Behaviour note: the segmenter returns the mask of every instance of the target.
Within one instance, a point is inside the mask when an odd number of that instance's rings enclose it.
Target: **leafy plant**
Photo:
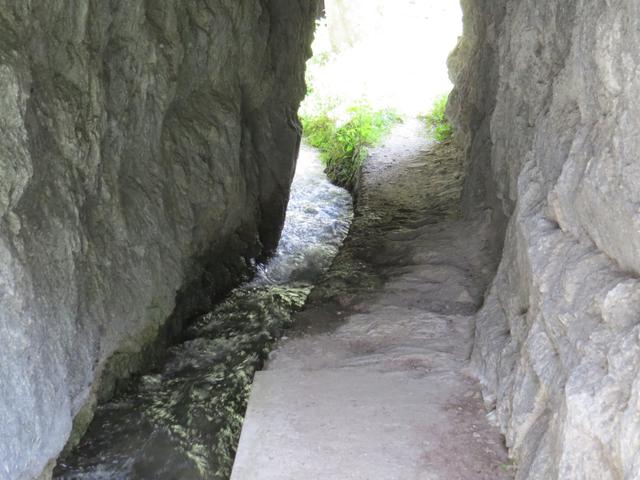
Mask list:
[[[368,148],[379,142],[399,118],[390,110],[385,110],[380,102],[376,102],[377,107],[373,108],[366,97],[358,90],[344,89],[334,81],[340,54],[334,50],[326,20],[317,23],[316,34],[312,48],[314,55],[307,63],[306,77],[307,85],[307,95],[299,111],[307,143],[319,149],[328,176],[335,183],[351,190],[353,189],[358,173],[368,153]]]
[[[363,164],[368,154],[368,148],[377,144],[390,129],[393,124],[400,121],[400,117],[389,110],[373,110],[367,103],[359,103],[347,109],[345,121],[340,124],[326,111],[316,115],[301,117],[305,136],[309,144],[321,150],[321,158],[326,168],[327,175],[335,183],[349,189],[353,189],[357,175]]]
[[[450,139],[453,134],[453,129],[446,117],[446,108],[448,100],[448,95],[445,94],[437,98],[431,110],[424,118],[428,126],[432,129],[435,139],[439,142],[443,142]]]

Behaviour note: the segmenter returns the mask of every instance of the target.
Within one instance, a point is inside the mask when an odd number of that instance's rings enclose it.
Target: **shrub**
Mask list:
[[[448,100],[448,95],[445,94],[437,98],[430,112],[425,116],[425,120],[428,126],[431,128],[435,138],[439,142],[443,142],[451,138],[453,134],[453,129],[447,120],[445,112]]]
[[[357,175],[363,164],[368,154],[368,148],[377,144],[390,129],[394,123],[400,121],[399,116],[388,110],[374,111],[368,104],[360,103],[347,109],[347,119],[341,125],[325,111],[317,115],[303,117],[302,122],[305,136],[309,144],[319,149],[328,177],[335,183],[351,190],[354,186]]]

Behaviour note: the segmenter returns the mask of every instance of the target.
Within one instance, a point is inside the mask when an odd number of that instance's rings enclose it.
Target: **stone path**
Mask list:
[[[350,235],[325,280],[317,287],[306,310],[299,315],[295,327],[273,353],[267,368],[256,377],[232,476],[232,480],[491,480],[511,478],[501,437],[487,421],[478,386],[467,371],[473,332],[473,317],[493,267],[483,230],[484,220],[466,221],[457,220],[457,202],[461,186],[460,153],[451,145],[435,146],[420,134],[421,124],[412,120],[397,128],[384,146],[373,151],[361,178],[354,221]]]

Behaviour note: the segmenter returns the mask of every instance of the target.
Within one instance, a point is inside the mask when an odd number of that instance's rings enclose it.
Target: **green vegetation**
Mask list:
[[[346,110],[345,119],[340,123],[329,113],[331,109],[325,108],[321,113],[302,117],[305,137],[308,143],[321,151],[321,158],[325,166],[328,177],[335,183],[351,190],[354,186],[358,174],[368,154],[368,148],[377,144],[389,131],[392,125],[400,120],[399,116],[389,110],[374,110],[368,103],[360,102]]]
[[[308,61],[306,72],[307,95],[300,108],[299,113],[304,130],[305,141],[320,150],[321,158],[328,176],[331,181],[352,191],[359,172],[368,154],[368,149],[377,144],[389,131],[394,123],[400,121],[400,117],[391,110],[387,100],[368,96],[368,90],[350,82],[354,76],[345,77],[344,73],[346,64],[351,68],[354,60],[353,56],[336,48],[332,40],[326,21],[320,21],[317,25],[313,48],[314,56]]]
[[[443,142],[449,140],[453,134],[453,129],[446,117],[445,113],[448,100],[448,95],[445,94],[437,98],[430,112],[424,117],[427,124],[433,132],[435,139],[439,142]]]
[[[516,466],[514,462],[514,460],[510,460],[505,463],[501,464],[500,467],[503,471],[509,473],[513,475],[514,474],[516,470]]]

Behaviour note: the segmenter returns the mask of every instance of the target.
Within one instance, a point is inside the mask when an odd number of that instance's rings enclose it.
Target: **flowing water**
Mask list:
[[[158,373],[142,376],[136,385],[110,402],[99,407],[87,433],[76,450],[60,461],[54,472],[54,479],[223,479],[229,476],[253,375],[267,357],[273,344],[291,323],[293,313],[302,307],[314,283],[330,265],[347,233],[352,217],[351,198],[347,192],[329,183],[315,152],[303,146],[300,156],[281,240],[276,254],[266,265],[260,266],[254,279],[236,290],[212,312],[199,318],[186,332],[186,341],[171,348],[166,361]]]

